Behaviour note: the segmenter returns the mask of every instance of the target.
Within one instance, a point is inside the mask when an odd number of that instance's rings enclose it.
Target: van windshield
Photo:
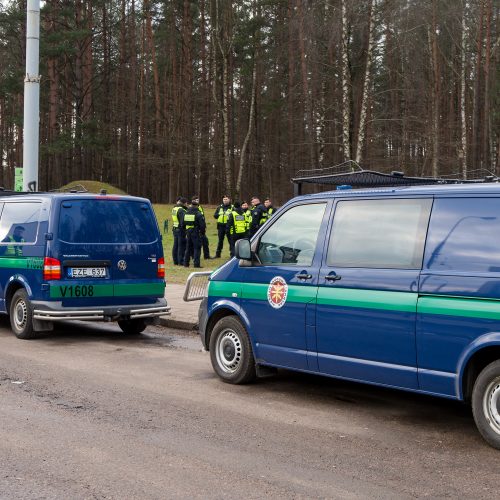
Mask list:
[[[109,200],[87,199],[62,201],[59,222],[59,240],[71,243],[112,243],[116,244],[137,243],[147,243],[154,242],[157,238],[157,230],[153,214],[149,205],[141,202],[126,200]]]

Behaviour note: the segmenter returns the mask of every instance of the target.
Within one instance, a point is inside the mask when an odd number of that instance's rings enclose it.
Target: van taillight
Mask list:
[[[44,261],[43,272],[43,281],[54,280],[61,280],[61,265],[59,260],[49,257],[45,257]]]
[[[165,262],[163,257],[158,259],[158,265],[157,274],[158,278],[165,278]]]

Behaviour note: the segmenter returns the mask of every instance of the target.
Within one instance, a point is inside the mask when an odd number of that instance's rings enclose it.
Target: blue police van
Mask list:
[[[146,199],[124,196],[95,195],[76,193],[46,193],[18,194],[5,192],[0,198],[0,312],[9,315],[12,330],[19,339],[30,339],[36,337],[38,332],[52,330],[54,322],[65,320],[117,321],[123,331],[132,334],[139,333],[159,316],[168,313],[169,308],[164,297],[165,271],[161,237],[151,203]]]
[[[214,370],[223,381],[235,384],[245,383],[276,368],[284,368],[471,402],[477,428],[490,445],[500,449],[500,184],[473,184],[364,190],[344,190],[297,197],[288,202],[251,240],[238,241],[235,251],[236,257],[212,274],[200,310],[200,334],[205,349],[209,350]]]

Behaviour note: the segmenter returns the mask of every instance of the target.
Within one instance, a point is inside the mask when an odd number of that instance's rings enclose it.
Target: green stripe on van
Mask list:
[[[50,285],[50,298],[79,298],[102,297],[154,296],[158,296],[162,297],[164,294],[164,283],[158,283],[122,284],[100,284],[94,285],[88,284],[84,284],[80,281],[78,284],[70,285]]]
[[[344,307],[396,311],[413,313],[417,312],[417,299],[418,301],[418,313],[425,314],[500,320],[500,300],[493,300],[470,297],[419,296],[413,292],[404,292],[309,286],[289,285],[287,301],[307,303],[315,300],[317,291],[317,304]],[[267,301],[267,291],[270,284],[243,283],[214,281],[209,284],[209,295],[216,297],[232,297],[232,293],[238,293],[241,289],[241,298]]]
[[[239,296],[241,291],[242,283],[236,282],[213,281],[209,281],[208,291],[208,295],[218,297],[225,298],[232,297],[232,294],[235,293]]]
[[[113,284],[103,285],[81,285],[76,283],[73,285],[50,285],[50,298],[62,298],[64,299],[73,298],[108,297],[113,297]]]
[[[423,314],[442,315],[467,317],[497,320],[500,320],[500,301],[474,298],[454,297],[430,296],[423,296],[419,298],[418,307],[418,312]]]
[[[418,294],[411,292],[404,292],[338,288],[333,288],[319,287],[317,304],[344,307],[350,307],[370,309],[381,309],[404,312],[416,312],[416,306]]]
[[[29,269],[42,269],[44,259],[37,257],[26,257],[22,256],[12,257],[0,256],[0,268],[6,268]]]
[[[298,303],[308,303],[316,299],[317,287],[315,286],[299,285],[288,285],[287,301]],[[243,283],[242,290],[242,298],[257,300],[268,300],[267,295],[269,287],[269,283],[260,284],[256,283]]]
[[[244,283],[234,282],[210,281],[208,291],[209,296],[226,298],[231,297],[236,293],[243,298],[257,300],[267,300],[267,294],[270,283]],[[310,302],[315,299],[317,291],[317,286],[288,285],[288,290],[287,301],[296,302]]]
[[[163,283],[144,283],[140,284],[114,284],[114,296],[164,296],[165,286]]]

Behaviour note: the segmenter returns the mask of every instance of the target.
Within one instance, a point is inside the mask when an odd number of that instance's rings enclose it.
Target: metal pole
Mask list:
[[[40,82],[39,69],[39,43],[40,21],[40,0],[27,0],[27,13],[26,68],[24,100],[24,134],[23,157],[23,191],[36,191],[38,187],[39,136],[39,86]]]

